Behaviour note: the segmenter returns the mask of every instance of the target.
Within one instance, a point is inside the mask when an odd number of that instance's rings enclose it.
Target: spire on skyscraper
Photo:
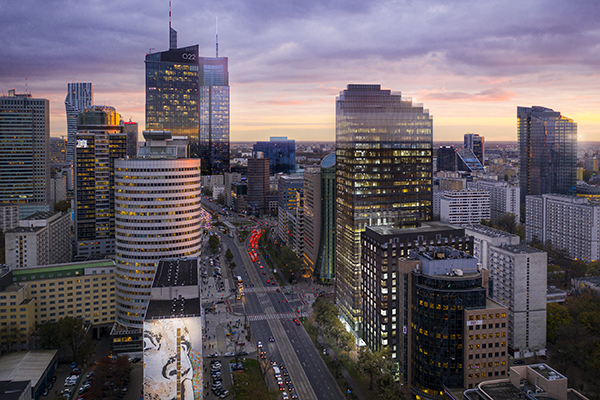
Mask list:
[[[172,28],[171,23],[171,1],[169,1],[169,24],[170,44],[169,49],[177,49],[177,31]]]
[[[216,58],[218,58],[218,17],[216,17]]]

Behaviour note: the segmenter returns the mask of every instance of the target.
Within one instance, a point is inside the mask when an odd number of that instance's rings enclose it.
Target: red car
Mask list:
[[[296,324],[297,325],[299,326],[301,324],[299,320],[297,319],[293,319],[293,320]]]

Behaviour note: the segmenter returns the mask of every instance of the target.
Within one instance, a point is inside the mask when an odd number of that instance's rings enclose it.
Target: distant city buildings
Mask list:
[[[299,233],[299,224],[303,225],[303,221],[299,220],[298,210],[300,209],[301,201],[303,204],[303,189],[304,181],[303,176],[299,175],[290,176],[288,175],[283,175],[279,177],[278,192],[278,222],[277,226],[278,236],[285,245],[293,246],[294,236]]]
[[[124,131],[127,136],[127,148],[126,153],[127,157],[133,158],[137,156],[138,140],[138,123],[136,122],[129,121],[124,123]]]
[[[546,194],[539,196],[526,196],[526,242],[537,241],[544,245],[551,244],[552,248],[565,252],[566,256],[572,259],[576,259],[586,262],[591,262],[600,259],[600,205],[585,198],[551,194]]]
[[[381,85],[348,85],[347,89],[341,92],[336,101],[336,274],[337,281],[336,300],[344,318],[355,332],[360,331],[361,289],[361,248],[360,235],[367,226],[411,227],[432,218],[432,119],[428,111],[422,106],[403,99],[400,94],[381,89]]]
[[[84,112],[84,110],[92,105],[94,101],[93,87],[91,82],[74,82],[67,84],[67,95],[65,101],[67,124],[67,137],[66,158],[66,162],[70,163],[74,162],[75,144],[75,137],[77,130],[78,114]]]
[[[31,94],[17,94],[14,89],[10,89],[7,96],[0,97],[0,177],[0,202],[17,203],[19,207],[20,219],[39,211],[47,212],[52,209],[50,202],[50,170],[49,99],[33,98]]]
[[[577,144],[577,124],[572,120],[548,108],[535,106],[530,108],[524,107],[517,107],[517,114],[519,150],[519,171],[521,203],[525,203],[526,196],[554,193],[574,196],[576,192]]]
[[[288,140],[287,137],[271,137],[269,142],[257,142],[253,147],[253,151],[258,151],[263,152],[266,158],[269,158],[270,168],[270,174],[272,175],[280,173],[289,174],[293,172],[295,168],[295,140]]]
[[[484,190],[468,189],[458,191],[449,191],[444,193],[440,199],[440,220],[448,223],[461,225],[468,224],[478,223],[483,219],[490,220],[490,193]]]
[[[75,253],[82,261],[94,254],[115,254],[115,218],[114,214],[115,200],[115,161],[127,156],[127,135],[124,130],[121,117],[112,106],[91,106],[79,114],[74,157],[75,183],[74,199],[75,205]]]
[[[0,203],[0,231],[5,232],[14,228],[18,226],[19,216],[19,211],[18,204],[10,203]]]
[[[482,166],[485,165],[485,153],[484,138],[478,134],[470,133],[464,134],[464,148],[471,150],[477,158]]]
[[[67,142],[64,139],[56,137],[50,137],[50,160],[51,164],[64,164],[66,161]]]

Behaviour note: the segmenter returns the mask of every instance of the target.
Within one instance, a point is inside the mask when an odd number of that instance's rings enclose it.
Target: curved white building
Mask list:
[[[115,165],[115,214],[116,236],[116,303],[118,324],[130,328],[142,328],[146,308],[150,297],[152,283],[156,267],[161,259],[195,256],[199,254],[201,246],[201,192],[200,159],[174,158],[140,159],[116,160]]]

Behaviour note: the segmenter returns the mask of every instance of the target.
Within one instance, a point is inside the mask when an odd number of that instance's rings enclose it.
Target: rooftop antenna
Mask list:
[[[26,88],[25,92],[27,95],[28,91],[28,81],[27,76],[25,80],[26,80]]]
[[[169,0],[169,49],[176,49],[177,47],[177,32],[172,28],[171,19],[171,0]]]
[[[169,1],[169,28],[173,27],[171,25],[171,1]]]
[[[218,58],[218,17],[216,17],[216,58]]]

